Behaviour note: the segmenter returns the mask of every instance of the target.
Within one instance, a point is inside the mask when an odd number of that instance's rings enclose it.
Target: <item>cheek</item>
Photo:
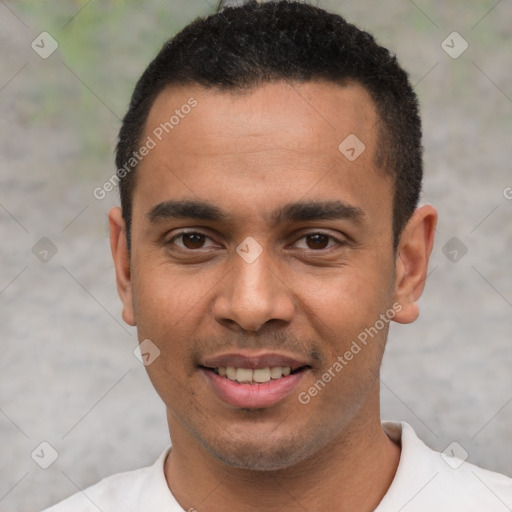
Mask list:
[[[176,322],[192,305],[194,301],[198,302],[198,292],[197,288],[198,278],[184,270],[177,271],[171,268],[168,263],[151,255],[143,255],[139,259],[140,261],[137,266],[138,271],[134,277],[134,290],[138,313],[143,316],[149,315],[163,323]]]
[[[152,363],[146,366],[146,370],[155,389],[167,406],[174,409],[182,404],[190,404],[194,399],[195,392],[193,386],[188,385],[188,379],[195,369],[191,357],[191,348],[197,335],[198,322],[206,316],[198,313],[200,298],[205,294],[193,282],[194,278],[172,275],[164,265],[156,266],[149,264],[149,258],[144,265],[140,265],[138,275],[134,280],[134,288],[137,322],[137,329],[139,340],[149,339],[159,348],[159,355]]]
[[[354,265],[341,270],[334,276],[320,286],[312,281],[308,290],[317,290],[306,294],[308,304],[315,316],[324,321],[325,325],[331,329],[332,333],[346,339],[349,335],[353,336],[376,321],[389,307],[389,302],[392,297],[392,279],[388,270],[379,266],[378,271],[368,266],[358,266]]]
[[[341,422],[348,421],[366,399],[369,391],[375,383],[379,371],[388,330],[389,322],[382,321],[381,316],[391,309],[389,287],[379,280],[379,275],[353,269],[352,273],[347,270],[343,276],[331,281],[330,285],[322,290],[308,296],[311,323],[315,322],[315,328],[321,340],[325,358],[324,364],[314,373],[314,378],[301,389],[302,403],[308,402],[324,414],[332,412],[334,418],[341,410],[345,413],[339,418]]]
[[[152,340],[169,355],[177,356],[186,349],[193,335],[192,329],[197,329],[198,323],[204,317],[198,311],[201,306],[201,298],[205,293],[199,279],[182,273],[172,273],[162,265],[152,266],[148,263],[139,266],[139,272],[134,278],[134,301],[139,339],[148,338]]]

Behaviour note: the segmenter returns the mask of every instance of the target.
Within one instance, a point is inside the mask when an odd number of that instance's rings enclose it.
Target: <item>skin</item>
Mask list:
[[[278,82],[257,87],[243,95],[188,85],[166,89],[156,99],[145,126],[144,139],[192,96],[199,103],[139,164],[134,194],[131,255],[127,249],[126,228],[119,207],[110,211],[111,245],[125,322],[137,326],[139,340],[150,339],[160,348],[160,356],[146,369],[153,384],[166,406],[173,448],[165,463],[165,473],[170,489],[182,507],[208,511],[244,510],[289,511],[304,510],[371,511],[378,505],[393,480],[401,450],[383,432],[380,422],[378,375],[387,335],[387,325],[306,406],[298,401],[297,393],[308,390],[348,348],[358,335],[398,302],[401,308],[392,321],[409,324],[419,316],[417,302],[423,290],[438,215],[430,204],[417,209],[402,234],[396,255],[393,250],[392,221],[393,187],[389,175],[374,165],[378,120],[374,104],[367,91],[357,84],[342,86],[325,82],[292,84]],[[280,350],[306,360],[311,366],[295,392],[272,407],[248,410],[229,406],[219,400],[197,366],[203,358],[238,348]],[[341,200],[364,211],[362,219],[315,220],[268,225],[267,215],[287,202]],[[150,221],[146,215],[156,205],[170,199],[208,200],[233,216],[228,223],[191,219]],[[364,152],[351,163],[337,148],[351,132],[366,144]],[[235,250],[250,235],[263,249],[259,257],[249,265]],[[205,239],[171,238],[183,227],[206,235]],[[308,238],[319,232],[334,238]]]

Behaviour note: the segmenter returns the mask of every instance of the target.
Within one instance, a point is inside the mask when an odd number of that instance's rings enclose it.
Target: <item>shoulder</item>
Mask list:
[[[42,512],[96,512],[100,511],[105,512],[117,512],[121,510],[125,512],[137,512],[141,510],[140,505],[144,495],[149,493],[155,495],[165,492],[169,493],[168,487],[161,484],[166,482],[163,470],[163,462],[170,448],[166,448],[154,465],[112,475],[85,489],[76,493]]]
[[[436,512],[469,512],[476,511],[496,512],[509,510],[512,506],[512,479],[504,475],[484,469],[455,456],[455,450],[450,450],[446,453],[440,453],[428,447],[418,438],[410,425],[404,422],[383,422],[383,428],[392,439],[400,439],[402,446],[402,454],[394,480],[376,512],[386,512],[397,507],[401,510],[419,512],[436,510]]]
[[[133,504],[140,492],[142,484],[146,478],[149,469],[148,467],[112,475],[103,479],[99,482],[83,490],[76,493],[42,512],[96,512],[100,510],[107,512],[120,509],[129,512],[136,509],[132,508]]]
[[[439,470],[432,481],[433,487],[440,496],[444,496],[446,501],[458,506],[457,510],[472,511],[494,511],[509,510],[512,506],[512,479],[504,475],[482,468],[456,457],[450,457],[432,450],[432,456],[438,460]]]

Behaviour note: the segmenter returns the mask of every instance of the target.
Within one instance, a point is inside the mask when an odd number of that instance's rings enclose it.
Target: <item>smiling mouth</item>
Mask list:
[[[308,364],[294,369],[288,366],[277,366],[257,368],[254,369],[238,367],[219,367],[213,368],[201,366],[202,369],[212,372],[231,381],[241,384],[246,384],[257,385],[279,380],[311,368]]]

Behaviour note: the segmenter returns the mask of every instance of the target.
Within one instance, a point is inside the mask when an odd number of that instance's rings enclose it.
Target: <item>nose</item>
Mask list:
[[[213,312],[215,319],[226,327],[252,332],[257,332],[265,325],[273,323],[285,325],[291,321],[294,310],[293,293],[287,285],[285,279],[280,275],[276,264],[272,262],[268,251],[264,250],[255,260],[250,263],[237,254],[233,255],[232,269],[222,281],[223,286],[214,303]]]

